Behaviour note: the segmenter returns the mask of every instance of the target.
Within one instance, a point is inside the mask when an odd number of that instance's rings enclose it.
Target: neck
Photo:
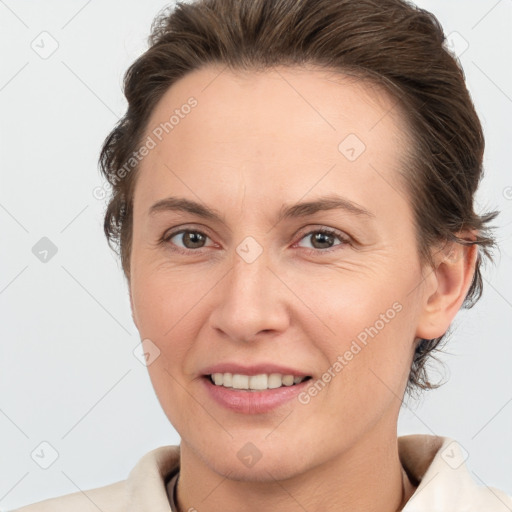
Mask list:
[[[380,435],[377,442],[369,435],[348,451],[334,456],[322,464],[283,480],[255,481],[232,480],[213,471],[185,442],[181,443],[180,475],[177,490],[177,505],[180,512],[198,509],[202,512],[217,512],[221,510],[238,510],[246,512],[265,510],[295,511],[299,508],[310,510],[337,511],[395,512],[401,510],[415,490],[399,461],[396,431],[384,441]]]

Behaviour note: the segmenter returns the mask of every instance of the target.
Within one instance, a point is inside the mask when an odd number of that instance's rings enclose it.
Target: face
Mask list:
[[[163,410],[182,438],[182,449],[198,454],[210,469],[240,479],[265,480],[270,476],[285,478],[307,471],[364,445],[370,446],[396,433],[397,416],[408,376],[425,297],[411,205],[398,177],[407,145],[407,129],[385,93],[354,79],[315,69],[296,68],[240,73],[209,67],[188,74],[168,90],[151,115],[145,139],[149,149],[141,162],[135,190],[130,289],[133,317],[142,338],[157,356],[149,365],[149,374]],[[229,386],[279,386],[265,391],[236,390]],[[296,385],[269,373],[309,378]],[[209,375],[215,373],[218,384],[212,384]]]

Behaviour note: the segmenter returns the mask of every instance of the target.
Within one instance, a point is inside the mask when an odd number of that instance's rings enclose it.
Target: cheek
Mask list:
[[[145,342],[157,347],[152,350],[159,355],[147,368],[153,386],[165,412],[169,415],[169,419],[173,416],[172,412],[180,401],[180,388],[179,383],[183,383],[180,367],[190,345],[188,336],[185,332],[187,314],[193,307],[193,302],[187,299],[195,293],[186,286],[180,286],[175,278],[171,279],[164,274],[156,271],[151,271],[147,269],[137,271],[132,277],[132,299],[134,315],[137,319],[137,326],[141,340],[150,340]]]
[[[309,271],[307,278],[303,275],[298,274],[293,278],[294,288],[299,296],[310,309],[311,313],[308,318],[316,318],[318,325],[323,325],[326,334],[330,335],[328,339],[343,340],[359,338],[364,341],[365,336],[369,336],[369,331],[375,334],[375,328],[380,332],[393,330],[389,326],[398,327],[407,305],[407,294],[410,290],[403,279],[396,279],[389,270],[383,269],[379,273],[362,271],[356,272],[332,271],[316,275]]]
[[[307,304],[316,315],[309,314],[303,318],[302,328],[307,331],[308,337],[323,354],[325,371],[340,377],[332,379],[331,392],[351,398],[358,396],[360,403],[367,403],[385,395],[400,394],[408,376],[411,362],[417,312],[415,307],[414,294],[409,293],[413,288],[414,276],[401,274],[401,280],[394,278],[392,272],[383,269],[379,276],[345,275],[336,274],[336,279],[331,279],[312,287],[313,279],[296,280],[297,287],[307,299]]]
[[[189,384],[188,376],[183,372],[184,363],[197,335],[194,330],[194,314],[198,299],[204,292],[200,295],[193,280],[186,282],[175,275],[154,271],[138,275],[133,286],[133,305],[138,321],[138,328],[141,339],[147,339],[158,348],[158,356],[147,368],[152,385],[163,410],[169,420],[179,433],[186,432],[194,428],[189,396],[184,390]]]
[[[372,371],[387,381],[391,378],[395,387],[408,366],[414,331],[414,313],[410,302],[414,294],[407,295],[413,289],[416,276],[410,266],[408,272],[400,270],[401,265],[386,258],[385,262],[373,261],[371,265],[333,268],[310,265],[307,269],[300,266],[279,269],[285,281],[290,284],[290,291],[285,287],[274,296],[289,317],[290,325],[302,332],[301,337],[310,345],[301,348],[305,354],[317,354],[326,370],[342,357],[344,378],[355,386],[364,378],[367,382],[376,379]],[[141,338],[148,338],[155,343],[163,356],[160,364],[153,368],[155,380],[171,379],[165,371],[158,377],[156,369],[165,367],[171,373],[186,372],[187,352],[193,351],[200,330],[205,328],[215,305],[209,305],[209,290],[222,281],[223,269],[219,267],[191,265],[178,268],[148,262],[140,266],[133,276],[132,299]]]
[[[168,353],[162,352],[158,358],[148,367],[148,371],[151,382],[157,398],[163,411],[172,425],[181,435],[194,429],[194,417],[190,401],[190,396],[184,392],[184,385],[183,380],[171,363]]]
[[[190,409],[187,405],[191,398],[183,390],[190,382],[191,376],[189,366],[198,337],[198,333],[205,321],[204,298],[205,294],[218,279],[212,279],[213,272],[204,272],[194,271],[191,267],[181,270],[164,268],[149,263],[146,267],[139,266],[139,271],[133,276],[132,297],[134,310],[138,320],[137,325],[141,339],[148,339],[155,344],[159,352],[159,356],[148,368],[149,375],[158,398],[171,423],[178,429],[181,419],[185,420],[188,414],[183,412]]]
[[[163,269],[151,264],[140,267],[132,278],[132,297],[134,312],[138,320],[138,326],[141,336],[162,340],[172,336],[173,331],[181,328],[187,315],[195,308],[208,287],[208,273],[194,272],[191,268],[185,269]]]

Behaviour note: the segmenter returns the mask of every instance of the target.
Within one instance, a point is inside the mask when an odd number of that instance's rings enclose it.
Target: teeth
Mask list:
[[[270,389],[274,389],[282,386],[282,378],[281,374],[277,374],[273,373],[275,374],[270,374],[268,380],[268,388]]]
[[[282,379],[283,385],[288,386],[289,386],[293,385],[294,381],[294,379],[293,375],[284,375]]]
[[[223,374],[216,374],[219,375],[223,375],[223,380],[222,385],[226,387],[232,387],[233,375],[230,373],[227,373]]]
[[[249,389],[256,390],[261,390],[268,389],[268,376],[264,374],[259,375],[251,376],[249,378]]]
[[[249,376],[246,375],[234,374],[232,378],[232,387],[236,389],[249,389]],[[223,381],[223,376],[221,373],[221,378]]]
[[[221,373],[215,373],[211,375],[212,382],[218,386],[222,386],[235,389],[244,390],[260,390],[273,389],[285,386],[290,386],[302,382],[306,377],[279,374],[275,373],[269,374],[262,374],[250,376],[241,374]]]

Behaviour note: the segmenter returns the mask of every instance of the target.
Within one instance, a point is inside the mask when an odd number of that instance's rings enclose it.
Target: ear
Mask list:
[[[442,336],[448,329],[453,319],[463,303],[473,278],[478,254],[478,246],[474,245],[467,246],[453,242],[448,242],[434,254],[435,268],[427,268],[425,272],[431,272],[425,279],[427,286],[424,287],[425,292],[422,305],[422,309],[417,327],[416,336],[420,338],[431,339]]]

